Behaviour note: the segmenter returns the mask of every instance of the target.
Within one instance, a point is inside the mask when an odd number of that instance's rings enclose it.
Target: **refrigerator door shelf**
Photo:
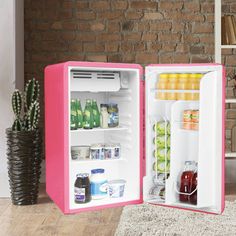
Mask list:
[[[225,75],[223,66],[215,64],[201,64],[185,65],[151,65],[146,68],[146,119],[150,121],[146,125],[146,174],[144,177],[144,201],[154,204],[206,212],[215,213],[221,213],[224,208],[224,95],[224,85]],[[152,139],[153,131],[150,119],[158,115],[170,117],[171,123],[170,176],[165,182],[166,191],[165,196],[165,201],[156,199],[148,194],[150,189],[153,185],[152,180],[152,175],[153,171],[151,167],[153,161],[152,152],[153,146]],[[161,73],[200,73],[204,74],[200,83],[200,90],[191,91],[193,93],[200,93],[200,101],[160,100],[155,99],[155,92],[178,92],[189,93],[190,90],[161,90],[155,89],[158,78]],[[178,187],[185,160],[190,160],[198,162],[198,176],[197,199],[197,205],[186,204],[179,201]],[[189,130],[183,129],[183,110],[199,110],[199,130]]]

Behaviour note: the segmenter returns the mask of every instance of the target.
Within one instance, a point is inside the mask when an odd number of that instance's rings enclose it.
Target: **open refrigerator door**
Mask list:
[[[224,68],[220,65],[206,64],[194,65],[151,65],[146,67],[145,82],[146,92],[146,175],[144,176],[143,191],[145,202],[199,211],[215,213],[221,213],[224,208]]]

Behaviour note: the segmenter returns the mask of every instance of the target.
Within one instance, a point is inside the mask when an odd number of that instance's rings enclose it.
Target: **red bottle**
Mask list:
[[[184,170],[181,176],[180,188],[180,192],[184,194],[179,194],[179,198],[180,202],[189,203],[189,195],[186,195],[190,193],[191,193],[192,183],[193,178],[195,170],[196,163],[193,161],[186,161],[185,164]]]
[[[191,190],[192,193],[197,187],[197,172],[195,172],[193,176]],[[191,195],[190,196],[190,203],[196,205],[197,205],[197,190]]]

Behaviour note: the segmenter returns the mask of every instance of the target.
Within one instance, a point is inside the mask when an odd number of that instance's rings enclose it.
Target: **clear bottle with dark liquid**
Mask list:
[[[192,199],[192,202],[190,201],[190,197],[191,195],[187,195],[194,191],[194,185],[196,189],[196,187],[197,175],[196,176],[195,174],[197,174],[196,170],[196,162],[192,161],[186,161],[185,164],[184,170],[181,176],[180,183],[180,190],[178,191],[182,192],[179,194],[179,198],[180,202],[189,203],[196,202],[198,200],[194,198],[198,197],[197,196],[193,194],[197,192],[194,192],[192,195],[193,195],[191,199]],[[196,181],[193,185],[194,174],[195,176]]]

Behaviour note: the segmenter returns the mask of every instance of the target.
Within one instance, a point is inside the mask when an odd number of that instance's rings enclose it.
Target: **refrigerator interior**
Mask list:
[[[112,68],[78,67],[69,67],[69,102],[73,99],[80,99],[83,110],[84,109],[86,99],[96,99],[100,111],[100,104],[105,103],[114,103],[118,104],[119,114],[119,126],[112,128],[95,128],[88,130],[82,129],[72,130],[68,127],[70,135],[69,140],[69,208],[73,210],[119,203],[140,200],[140,132],[139,121],[140,113],[139,109],[140,105],[140,77],[138,69]],[[124,193],[124,197],[112,198],[108,196],[99,200],[91,200],[90,202],[82,204],[75,203],[74,198],[74,186],[77,173],[87,173],[91,174],[91,169],[103,168],[108,181],[113,180],[122,179],[126,181]],[[72,160],[71,155],[71,147],[73,146],[101,144],[117,143],[121,145],[121,155],[119,159],[92,160],[93,159],[81,160]]]
[[[221,66],[196,66],[192,67],[188,66],[150,66],[146,68],[146,131],[146,173],[143,184],[144,186],[144,201],[154,204],[161,204],[165,205],[211,212],[220,213],[222,205],[222,105],[222,70]],[[157,89],[156,85],[162,73],[200,73],[204,74],[200,82],[200,91],[187,91],[189,92],[196,93],[200,92],[200,101],[176,100],[160,100],[156,98]],[[185,161],[194,161],[198,163],[197,204],[184,203],[179,201],[180,181],[181,174],[183,171]],[[164,157],[164,171],[156,166],[160,160],[158,160],[155,153],[158,153],[157,147],[157,122],[164,121],[165,126]],[[183,110],[199,110],[199,126],[198,130],[188,130],[183,128]],[[166,179],[161,185],[158,181],[157,176],[161,173]],[[165,188],[165,195],[159,193]],[[170,131],[168,131],[168,125],[170,125]],[[187,92],[179,90],[177,92]],[[176,90],[167,92],[176,92]]]

